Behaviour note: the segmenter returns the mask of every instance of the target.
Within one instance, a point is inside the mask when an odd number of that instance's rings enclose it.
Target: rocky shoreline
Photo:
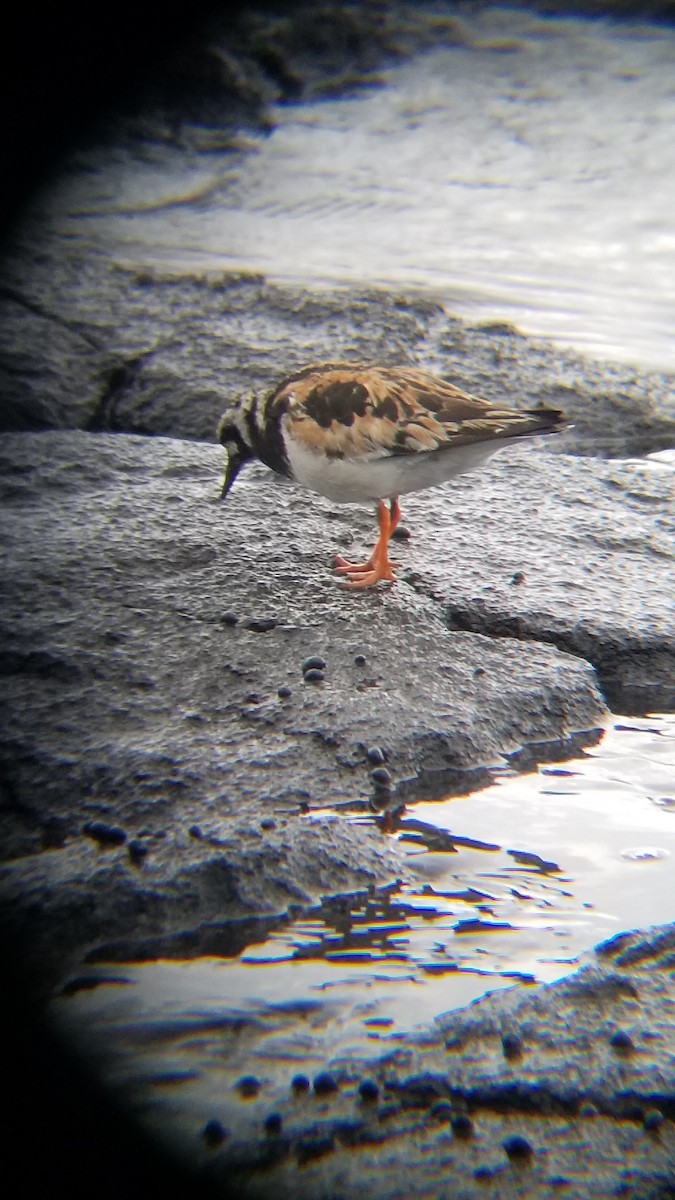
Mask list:
[[[597,739],[613,711],[674,709],[673,469],[657,455],[675,444],[675,383],[671,377],[588,361],[499,325],[471,327],[426,298],[364,288],[309,293],[249,275],[133,270],[110,262],[83,239],[65,243],[33,212],[7,247],[0,271],[0,519],[4,548],[0,645],[2,671],[0,924],[7,951],[41,1003],[83,960],[107,946],[198,933],[209,924],[273,919],[322,899],[405,879],[405,863],[381,824],[354,825],[318,811],[349,801],[377,814],[414,799],[470,791],[506,762],[518,768],[565,756]],[[673,928],[614,938],[568,980],[524,995],[490,996],[384,1059],[328,1063],[338,1089],[299,1106],[293,1096],[260,1092],[243,1133],[195,1143],[194,1176],[247,1196],[352,1197],[366,1187],[378,1198],[532,1195],[667,1197],[675,1194]],[[484,395],[563,406],[575,423],[558,445],[514,451],[450,488],[408,499],[403,515],[412,537],[397,547],[402,566],[396,587],[358,596],[341,591],[331,570],[334,551],[371,538],[371,514],[328,506],[252,467],[224,505],[218,499],[223,452],[214,443],[217,418],[238,391],[267,388],[300,363],[332,358],[414,362]],[[209,126],[192,85],[194,138],[229,139],[260,117],[271,97],[320,94],[372,82],[379,61],[416,37],[385,22],[382,45],[358,22],[330,69],[318,58],[307,76],[307,30],[283,17],[286,43],[260,21],[245,53],[264,67],[264,87],[224,55],[234,95],[231,126]],[[461,25],[409,16],[419,38],[461,36]],[[148,106],[125,130],[125,137],[161,137]],[[308,679],[302,664],[312,654],[324,660],[323,678]],[[164,130],[177,126],[160,97],[155,110]],[[191,124],[181,99],[181,138]]]

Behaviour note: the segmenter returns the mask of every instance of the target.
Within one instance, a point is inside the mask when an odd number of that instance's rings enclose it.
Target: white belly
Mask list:
[[[479,467],[495,453],[509,443],[521,442],[527,439],[511,437],[442,450],[376,457],[365,459],[329,458],[287,440],[287,455],[294,477],[298,482],[337,503],[365,503],[394,497],[440,485],[458,475]]]

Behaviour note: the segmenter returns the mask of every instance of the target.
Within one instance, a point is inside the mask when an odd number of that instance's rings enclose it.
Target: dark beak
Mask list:
[[[227,496],[242,466],[249,456],[243,452],[241,447],[235,441],[229,441],[225,446],[227,457],[223,485],[220,498],[223,499]]]

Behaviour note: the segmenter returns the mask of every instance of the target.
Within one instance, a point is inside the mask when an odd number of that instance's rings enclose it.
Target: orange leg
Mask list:
[[[382,580],[394,581],[393,567],[397,565],[388,559],[388,543],[393,531],[399,523],[401,514],[398,499],[394,497],[388,508],[385,502],[380,500],[377,507],[379,530],[379,538],[368,562],[359,564],[347,562],[341,555],[336,557],[337,572],[347,576],[347,587],[352,589],[369,587]]]

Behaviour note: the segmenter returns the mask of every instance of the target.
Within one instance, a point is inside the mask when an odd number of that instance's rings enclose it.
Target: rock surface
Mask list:
[[[217,498],[223,451],[203,445],[119,435],[47,433],[4,435],[2,457],[6,560],[2,625],[4,840],[6,917],[49,975],[51,931],[60,925],[58,957],[134,926],[152,934],[214,916],[282,911],[291,903],[397,876],[402,864],[377,833],[338,821],[301,819],[302,809],[370,799],[377,790],[367,749],[377,744],[392,779],[390,798],[437,795],[474,786],[508,755],[555,756],[594,738],[606,712],[593,670],[584,660],[542,643],[447,630],[441,606],[403,580],[391,591],[349,594],[332,577],[330,547],[351,541],[352,513],[337,513],[259,468],[250,469],[225,506]],[[312,654],[326,663],[323,682],[304,680],[302,664]],[[419,523],[431,531],[440,519],[432,497]],[[559,459],[545,455],[539,469],[551,487]],[[265,815],[278,821],[274,831],[260,831]]]
[[[675,424],[673,379],[590,362],[524,338],[508,325],[471,328],[428,300],[363,289],[310,295],[251,275],[167,274],[117,266],[93,235],[64,240],[38,210],[6,249],[0,284],[0,429],[0,473],[5,544],[0,622],[2,674],[0,922],[12,953],[31,970],[39,996],[104,943],[161,945],[216,920],[237,931],[328,895],[395,880],[405,868],[382,823],[354,825],[320,811],[342,802],[371,809],[475,786],[499,763],[530,764],[595,739],[610,705],[633,711],[673,706],[673,475],[646,463],[600,462],[597,456],[634,456],[673,446]],[[327,1063],[339,1088],[302,1106],[261,1087],[252,1125],[226,1136],[227,1105],[210,1117],[220,1135],[194,1152],[206,1178],[250,1196],[268,1195],[409,1197],[673,1195],[673,930],[615,938],[577,977],[530,994],[491,996],[381,1059]],[[358,596],[339,591],[331,574],[333,550],[372,539],[372,518],[359,510],[334,511],[252,468],[223,507],[216,500],[223,455],[211,443],[220,411],[242,390],[267,388],[298,364],[329,357],[414,362],[491,398],[561,406],[576,429],[542,453],[520,450],[450,488],[407,500],[404,519],[414,530],[394,589]],[[463,41],[461,22],[403,8],[327,8],[245,18],[237,33],[186,51],[153,79],[141,106],[120,116],[110,133],[141,158],[160,142],[186,154],[244,153],[241,128],[269,128],[271,103],[377,83],[377,66],[440,38]],[[108,143],[74,155],[74,170],[94,170]],[[312,654],[325,659],[324,680],[303,678],[302,663]],[[374,746],[392,788],[372,780]]]
[[[268,1087],[259,1093],[253,1112],[223,1101],[218,1114],[233,1132],[224,1147],[200,1153],[203,1174],[235,1187],[241,1197],[264,1197],[272,1190],[304,1200],[322,1200],[338,1187],[344,1196],[367,1194],[387,1200],[412,1198],[563,1195],[579,1200],[614,1195],[667,1198],[675,1194],[675,1026],[672,1020],[672,972],[675,937],[672,929],[650,938],[630,933],[601,946],[586,965],[568,980],[524,994],[512,991],[484,998],[460,1013],[440,1017],[430,1035],[395,1049],[378,1061],[362,1061],[351,1055],[329,1065],[338,1087],[327,1099],[312,1094],[303,1102]],[[273,1140],[253,1132],[270,1110],[278,1115],[282,1129]],[[365,1078],[375,1098],[364,1100],[359,1088]]]
[[[52,234],[43,217],[27,223],[0,267],[0,430],[68,428],[161,435],[213,441],[219,415],[239,394],[272,389],[286,373],[314,361],[358,360],[393,364],[409,362],[434,371],[470,391],[527,408],[540,403],[562,408],[575,423],[563,446],[574,453],[617,457],[646,454],[671,447],[675,441],[675,388],[672,378],[654,372],[637,375],[630,367],[596,364],[570,352],[529,341],[508,325],[472,326],[450,316],[431,300],[378,290],[307,291],[269,283],[259,275],[161,273],[112,265],[100,248],[75,248]]]

